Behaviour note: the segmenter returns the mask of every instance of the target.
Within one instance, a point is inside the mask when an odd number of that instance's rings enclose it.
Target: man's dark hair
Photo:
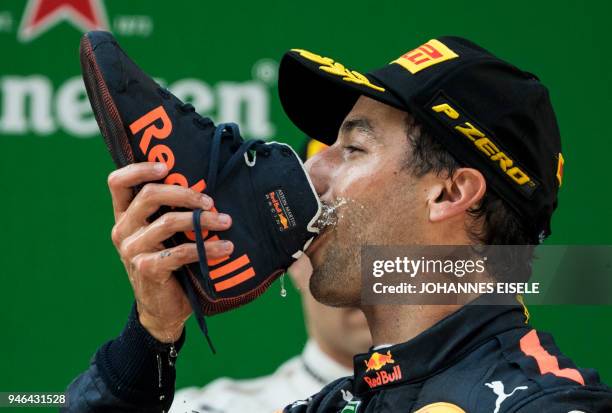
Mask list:
[[[535,247],[518,215],[493,191],[487,190],[479,204],[467,212],[474,218],[470,227],[466,228],[468,235],[474,244],[483,245],[510,245],[523,246],[490,250],[487,254],[492,256],[491,267],[492,274],[498,281],[506,281],[525,282],[530,278],[532,271],[531,265]],[[406,122],[408,140],[411,147],[412,154],[408,159],[406,166],[415,176],[419,177],[431,172],[446,177],[452,176],[456,170],[462,166],[460,162],[441,145],[435,138],[425,131],[409,115]]]
[[[517,214],[505,204],[503,200],[494,192],[487,190],[479,205],[469,210],[469,214],[474,218],[474,223],[467,231],[473,242],[488,245],[523,245],[532,244],[529,236]],[[435,139],[413,120],[409,115],[407,121],[407,136],[412,149],[412,153],[407,166],[415,176],[419,177],[431,172],[439,175],[452,176],[456,170],[462,166],[458,160],[451,154]]]

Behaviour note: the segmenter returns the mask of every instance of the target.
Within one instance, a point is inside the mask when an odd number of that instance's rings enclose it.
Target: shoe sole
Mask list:
[[[134,156],[120,115],[109,91],[106,83],[96,60],[95,53],[88,35],[84,35],[81,39],[80,44],[80,59],[85,86],[93,109],[94,114],[105,142],[115,164],[119,167],[123,167],[134,162]]]

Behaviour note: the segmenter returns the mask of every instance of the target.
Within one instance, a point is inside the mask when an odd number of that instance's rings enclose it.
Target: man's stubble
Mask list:
[[[396,182],[383,188],[372,196],[365,200],[348,200],[338,211],[338,224],[327,234],[329,238],[320,252],[320,259],[313,266],[313,272],[310,282],[311,293],[316,300],[327,305],[339,307],[359,307],[361,299],[361,274],[360,259],[362,245],[393,245],[420,244],[422,239],[414,224],[417,220],[414,193],[415,189],[414,182],[406,170],[396,173]]]

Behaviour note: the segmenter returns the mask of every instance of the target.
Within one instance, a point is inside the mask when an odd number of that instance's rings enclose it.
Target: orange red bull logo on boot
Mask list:
[[[277,217],[283,229],[288,229],[288,221],[283,212],[280,206],[280,202],[277,198],[275,192],[271,192],[269,193],[270,201],[277,215]]]
[[[203,192],[206,188],[206,183],[203,178],[192,184],[189,183],[187,177],[180,173],[173,171],[176,161],[175,155],[170,147],[158,142],[153,142],[153,139],[164,140],[170,136],[173,129],[171,120],[163,106],[160,105],[147,113],[129,125],[130,130],[135,138],[142,132],[138,145],[143,155],[146,155],[149,162],[164,162],[169,172],[163,183],[187,187],[198,192]],[[246,253],[230,261],[230,256],[207,260],[209,267],[216,267],[210,271],[210,279],[215,280],[221,277],[225,278],[214,284],[215,291],[219,292],[233,287],[255,276],[255,272],[250,263],[250,259]],[[207,240],[219,240],[218,235],[209,236],[208,231],[202,231],[202,237]],[[190,241],[195,241],[195,231],[188,231],[183,233]],[[241,272],[228,278],[224,277],[238,270],[242,270]],[[210,210],[217,213],[217,209],[213,206]]]
[[[370,388],[373,388],[400,380],[402,377],[401,367],[398,365],[394,365],[391,372],[384,370],[380,371],[387,365],[396,364],[390,351],[385,354],[382,354],[378,352],[374,352],[367,361],[364,361],[366,368],[366,373],[374,370],[377,374],[373,377],[365,375],[364,380]]]
[[[289,207],[285,193],[282,189],[279,188],[266,194],[266,200],[269,206],[272,216],[275,221],[278,228],[281,232],[292,228],[296,226],[296,222],[290,207]]]

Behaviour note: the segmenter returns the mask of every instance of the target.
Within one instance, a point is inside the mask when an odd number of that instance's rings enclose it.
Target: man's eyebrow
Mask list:
[[[340,129],[343,134],[347,134],[356,129],[367,134],[372,138],[375,138],[374,127],[368,119],[364,118],[353,118],[355,119],[350,119],[343,122]]]

